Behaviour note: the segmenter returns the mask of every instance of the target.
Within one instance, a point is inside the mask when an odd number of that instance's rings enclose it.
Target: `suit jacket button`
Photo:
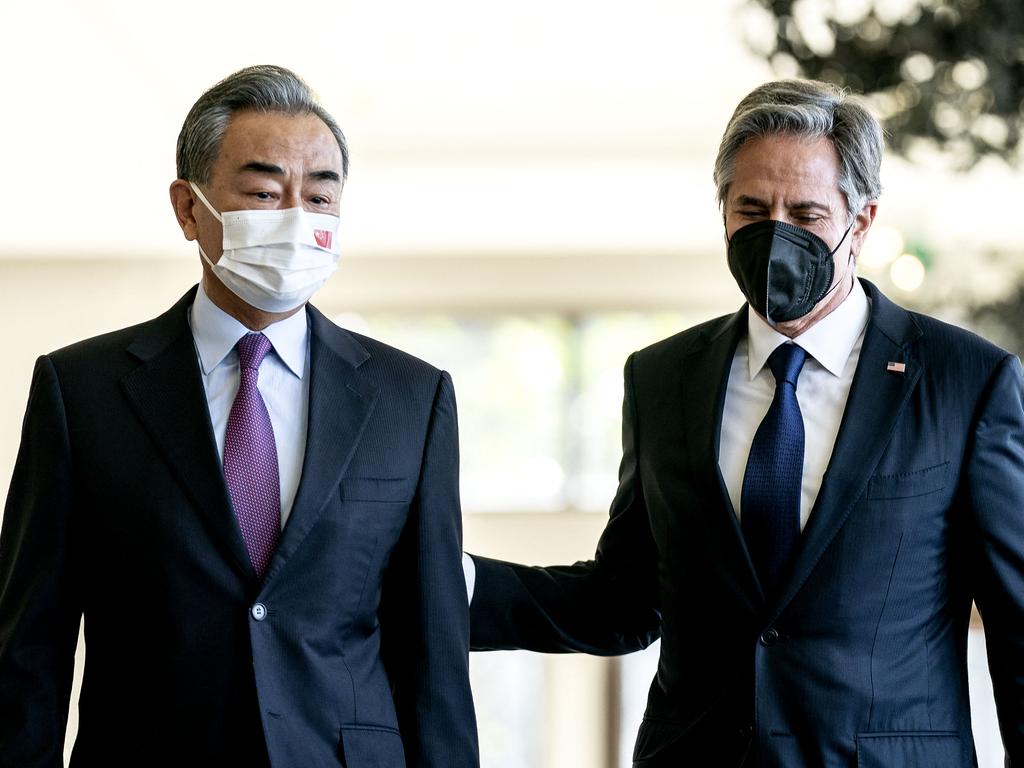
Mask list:
[[[738,735],[742,738],[750,738],[753,733],[753,727],[749,724],[744,724],[738,728]]]
[[[265,604],[258,602],[252,606],[250,611],[252,618],[258,621],[263,621],[267,615],[267,610]]]
[[[760,637],[760,641],[762,645],[769,647],[777,643],[780,638],[779,632],[774,627],[770,627],[763,632]]]

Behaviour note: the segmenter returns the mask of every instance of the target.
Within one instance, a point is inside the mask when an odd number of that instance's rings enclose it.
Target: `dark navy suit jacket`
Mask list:
[[[1010,765],[1024,766],[1024,392],[1020,361],[970,333],[900,308],[865,282],[873,308],[841,427],[816,503],[779,591],[765,595],[754,570],[717,465],[722,409],[731,360],[746,326],[746,310],[703,324],[634,354],[626,364],[620,485],[594,560],[565,567],[533,568],[479,558],[471,618],[474,649],[522,647],[545,652],[626,653],[661,637],[660,661],[633,756],[637,768],[760,766],[764,768],[958,768],[975,765],[966,674],[966,643],[973,598],[982,612],[1001,729]],[[888,371],[890,361],[905,364],[904,371]]]
[[[308,439],[301,482],[290,518],[263,581],[255,577],[227,496],[187,315],[195,290],[154,321],[64,348],[38,360],[0,539],[0,766],[6,768],[60,767],[79,618],[85,616],[86,657],[79,730],[70,766],[208,766],[476,768],[478,760],[474,712],[468,678],[468,611],[462,572],[456,410],[448,375],[390,347],[339,329],[311,307],[307,309],[311,328]]]

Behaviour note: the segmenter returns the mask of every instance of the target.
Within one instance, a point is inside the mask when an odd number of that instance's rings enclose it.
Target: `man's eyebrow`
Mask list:
[[[274,164],[260,161],[251,161],[242,165],[239,172],[251,172],[272,175],[284,175],[284,169]],[[342,182],[340,174],[333,170],[327,169],[313,171],[307,174],[307,178],[318,181],[325,181],[338,183]]]
[[[816,209],[826,211],[832,210],[824,203],[811,200],[807,201],[803,201],[797,202],[789,206],[791,210],[801,210]]]
[[[747,206],[765,208],[769,207],[767,202],[763,200],[747,195],[741,195],[735,200],[734,205],[739,206]]]
[[[831,210],[827,204],[813,200],[797,201],[787,206],[789,210],[821,210],[826,212]],[[749,207],[766,208],[770,207],[767,201],[748,195],[741,195],[735,200],[734,205],[738,207],[749,206]]]
[[[319,170],[308,173],[308,177],[315,180],[322,181],[330,181],[340,183],[341,181],[341,176],[336,171],[330,170]]]
[[[251,161],[241,166],[240,171],[245,172],[254,172],[275,175],[283,175],[284,171],[282,167],[272,164],[259,161]]]

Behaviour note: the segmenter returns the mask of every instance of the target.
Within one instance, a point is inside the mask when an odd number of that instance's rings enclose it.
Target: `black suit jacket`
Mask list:
[[[390,347],[340,329],[309,306],[311,364],[307,446],[299,491],[276,552],[261,582],[253,571],[226,492],[187,316],[194,289],[167,313],[148,323],[74,345],[38,359],[0,539],[0,767],[29,768],[61,765],[75,645],[83,612],[87,647],[78,736],[70,766],[248,766],[315,767],[478,766],[476,732],[468,675],[468,612],[462,572],[456,415],[453,389],[447,374]],[[262,602],[265,619],[250,610]]]
[[[966,676],[966,644],[972,597],[982,611],[1003,740],[1013,765],[1024,765],[1024,392],[1020,361],[970,333],[899,308],[865,282],[873,307],[839,435],[807,526],[778,593],[765,594],[756,575],[716,462],[722,412],[731,359],[746,326],[746,311],[703,324],[634,354],[627,363],[619,488],[594,560],[566,567],[532,568],[480,558],[471,613],[473,647],[621,653],[644,646],[660,633],[662,653],[633,757],[638,768],[697,766],[957,768],[975,765]],[[886,370],[890,361],[905,364],[903,372]]]

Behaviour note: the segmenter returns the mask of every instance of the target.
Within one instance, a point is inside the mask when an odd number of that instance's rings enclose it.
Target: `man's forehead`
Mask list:
[[[835,194],[840,194],[839,185],[840,170],[838,156],[832,143],[826,139],[782,135],[753,139],[743,145],[737,153],[728,197],[734,201],[742,197],[765,200],[783,194],[788,202],[795,204],[812,202],[821,203]]]
[[[240,173],[251,172],[275,173],[284,171],[285,167],[299,162],[311,169],[335,172],[340,177],[342,163],[341,152],[336,139],[325,123],[314,114],[289,115],[275,112],[267,113],[244,111],[233,115],[225,133],[218,159],[219,163],[228,170]]]

